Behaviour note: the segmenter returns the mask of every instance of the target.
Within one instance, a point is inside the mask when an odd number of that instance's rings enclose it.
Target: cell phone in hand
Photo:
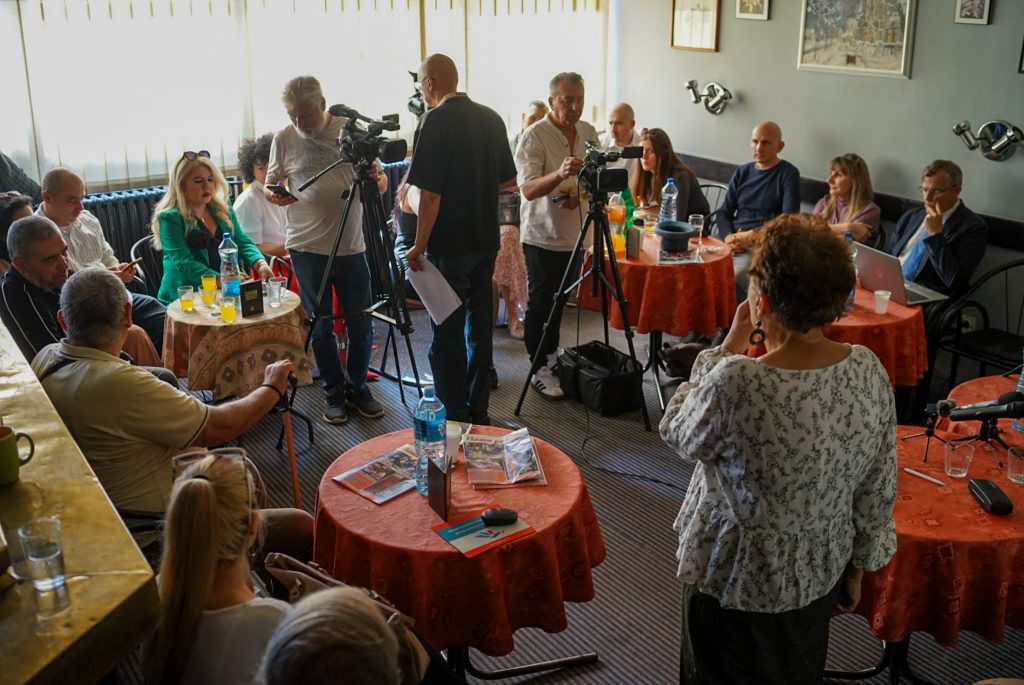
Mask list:
[[[131,268],[139,264],[143,261],[143,257],[139,257],[135,259],[126,264],[127,265],[123,268]]]
[[[292,194],[283,186],[279,184],[269,184],[265,187],[276,195],[283,197],[290,197],[297,200],[298,198]]]

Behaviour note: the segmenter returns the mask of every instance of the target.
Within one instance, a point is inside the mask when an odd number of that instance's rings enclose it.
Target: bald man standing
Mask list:
[[[738,167],[731,178],[726,196],[716,216],[716,223],[719,234],[734,250],[733,258],[738,302],[747,298],[747,271],[751,258],[750,246],[754,232],[765,222],[781,214],[800,212],[799,172],[796,166],[778,157],[785,145],[780,127],[775,122],[765,121],[754,127],[751,138],[751,152],[754,161]]]
[[[613,107],[608,116],[608,131],[601,137],[600,144],[603,150],[621,152],[623,148],[630,146],[641,146],[640,136],[636,129],[634,110],[628,103],[622,102]],[[613,162],[609,162],[606,166],[627,168],[629,176],[629,186],[632,187],[637,172],[639,159],[634,158],[622,158]]]
[[[406,256],[412,270],[421,270],[423,255],[440,270],[462,301],[462,305],[441,324],[431,323],[433,334],[429,355],[437,395],[445,405],[449,419],[484,424],[491,422],[488,413],[491,378],[493,320],[491,282],[500,241],[498,210],[499,188],[515,185],[516,171],[502,118],[492,110],[469,99],[465,93],[457,92],[458,76],[454,62],[447,55],[437,54],[429,56],[419,68],[418,79],[428,110],[421,119],[420,130],[408,177],[408,183],[421,189],[415,243]]]

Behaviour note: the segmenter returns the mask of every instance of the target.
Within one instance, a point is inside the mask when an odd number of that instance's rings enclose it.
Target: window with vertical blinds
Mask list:
[[[209,149],[218,163],[230,171],[241,139],[281,128],[288,123],[280,98],[281,87],[291,76],[313,74],[322,82],[328,104],[344,103],[374,117],[397,111],[402,115],[403,134],[410,135],[415,123],[405,104],[414,89],[411,76],[424,55],[442,51],[455,59],[460,71],[460,88],[502,114],[513,135],[529,100],[547,98],[547,82],[558,71],[578,71],[586,78],[588,106],[584,117],[596,121],[604,114],[606,9],[596,0],[22,0],[0,3],[0,58],[9,66],[0,131],[0,148],[37,176],[54,166],[68,166],[84,176],[91,191],[165,183],[169,169],[185,149]]]

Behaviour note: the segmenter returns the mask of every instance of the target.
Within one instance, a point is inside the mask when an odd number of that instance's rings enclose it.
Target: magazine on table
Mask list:
[[[658,264],[682,264],[699,263],[702,261],[697,250],[676,251],[670,251],[658,248]]]
[[[412,445],[406,444],[376,459],[334,477],[335,481],[377,504],[381,504],[415,487],[416,450]]]
[[[526,427],[503,436],[489,436],[470,433],[463,436],[463,447],[465,455],[469,482],[473,488],[498,488],[525,485],[546,485],[547,483],[536,447]]]

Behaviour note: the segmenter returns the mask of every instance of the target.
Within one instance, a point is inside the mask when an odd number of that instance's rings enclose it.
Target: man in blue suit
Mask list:
[[[899,219],[896,229],[886,245],[886,252],[899,258],[903,266],[904,278],[954,297],[965,291],[986,249],[988,228],[981,218],[965,206],[959,198],[962,181],[962,170],[954,163],[947,160],[936,160],[923,169],[920,188],[925,206],[907,212]]]

